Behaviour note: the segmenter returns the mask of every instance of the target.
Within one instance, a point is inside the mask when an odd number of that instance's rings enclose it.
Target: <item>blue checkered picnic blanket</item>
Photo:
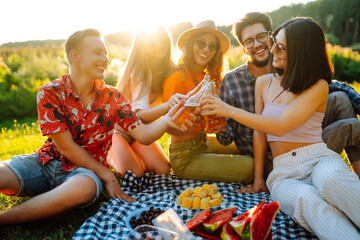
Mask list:
[[[87,219],[74,235],[72,239],[146,239],[143,235],[127,228],[126,223],[127,216],[132,212],[138,209],[151,206],[158,207],[165,210],[171,208],[177,213],[184,223],[190,219],[196,214],[202,210],[198,209],[187,209],[182,207],[176,203],[176,199],[185,188],[200,186],[205,183],[211,184],[214,182],[206,182],[180,179],[172,175],[155,175],[148,173],[139,178],[129,171],[123,176],[122,190],[138,200],[134,203],[127,203],[119,199],[111,199],[101,207],[95,215]],[[241,186],[236,183],[222,183],[216,182],[219,191],[223,197],[223,202],[221,207],[213,208],[214,211],[225,208],[237,206],[237,216],[248,210],[266,198],[266,204],[272,201],[269,193],[246,194],[242,194],[235,191]],[[273,240],[284,239],[308,240],[317,238],[292,220],[291,218],[280,211],[274,220],[271,231]],[[151,239],[162,239],[159,236]]]

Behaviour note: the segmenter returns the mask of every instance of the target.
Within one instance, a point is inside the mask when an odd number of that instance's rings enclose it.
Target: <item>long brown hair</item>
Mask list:
[[[300,93],[312,86],[320,79],[324,79],[329,83],[331,82],[333,74],[333,66],[327,53],[326,41],[324,33],[321,27],[310,17],[298,17],[283,23],[274,33],[275,37],[281,29],[285,30],[287,50],[287,65],[285,70],[283,69],[272,68],[275,73],[282,76],[281,86],[285,89],[295,94]],[[272,62],[272,56],[271,58],[270,65]]]
[[[123,93],[129,103],[138,99],[133,99],[133,94],[137,89],[140,90],[138,97],[139,98],[149,93],[152,81],[152,74],[150,65],[150,61],[156,61],[146,54],[146,50],[154,46],[147,44],[161,37],[165,38],[168,46],[166,54],[161,63],[162,81],[159,83],[158,90],[155,94],[162,94],[163,84],[167,76],[169,76],[175,67],[175,65],[171,59],[172,40],[168,31],[164,26],[158,25],[153,32],[149,32],[141,31],[137,32],[133,41],[129,55],[123,72],[120,79],[117,84],[116,87],[119,91]]]
[[[206,33],[198,33],[193,36],[188,40],[186,44],[182,49],[182,54],[180,58],[178,63],[178,67],[185,72],[185,79],[189,73],[189,69],[194,75],[195,73],[193,68],[195,64],[193,53],[193,46],[195,42],[202,35]],[[211,80],[215,81],[217,89],[219,90],[223,74],[223,55],[221,50],[217,49],[215,54],[206,67],[204,71],[205,74],[209,74],[211,76]]]

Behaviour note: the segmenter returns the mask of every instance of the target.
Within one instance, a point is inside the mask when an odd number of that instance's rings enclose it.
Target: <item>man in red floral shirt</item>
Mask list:
[[[27,201],[0,213],[0,225],[14,224],[41,219],[62,213],[76,207],[88,205],[95,201],[105,187],[111,197],[123,199],[129,203],[136,200],[124,193],[114,175],[109,169],[106,160],[106,156],[111,144],[112,135],[115,123],[122,127],[123,131],[141,143],[149,144],[160,138],[169,127],[177,128],[171,121],[171,117],[180,105],[176,106],[160,120],[148,125],[142,124],[122,95],[114,88],[103,83],[104,72],[108,64],[107,49],[100,33],[92,28],[73,33],[65,43],[65,49],[70,68],[70,73],[40,88],[37,98],[38,106],[38,116],[42,134],[49,136],[43,146],[33,154],[16,156],[0,165],[0,193],[16,196],[36,196]],[[186,125],[191,126],[192,122],[188,121]]]

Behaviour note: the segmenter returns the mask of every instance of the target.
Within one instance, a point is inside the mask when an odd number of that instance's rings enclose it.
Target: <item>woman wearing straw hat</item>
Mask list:
[[[236,148],[231,146],[221,146],[216,140],[199,131],[193,131],[181,132],[173,130],[168,132],[171,134],[171,142],[169,152],[170,164],[174,174],[180,178],[207,181],[241,182],[245,184],[251,182],[253,178],[253,159],[249,156],[235,155],[238,153]],[[182,52],[178,65],[178,70],[171,75],[164,83],[163,102],[168,101],[172,95],[177,93],[186,94],[197,86],[204,78],[205,74],[210,74],[212,82],[213,80],[219,88],[222,77],[223,65],[223,56],[230,47],[230,42],[226,35],[217,30],[215,23],[210,20],[198,23],[194,28],[183,32],[178,39],[178,46]]]

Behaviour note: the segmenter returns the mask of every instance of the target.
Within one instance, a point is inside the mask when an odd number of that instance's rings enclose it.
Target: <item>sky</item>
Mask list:
[[[306,3],[312,0],[176,0],[63,0],[1,0],[1,8],[0,21],[1,25],[0,44],[11,42],[34,40],[57,39],[65,39],[75,31],[87,28],[95,28],[101,31],[103,35],[129,30],[134,30],[159,23],[167,26],[176,24],[182,22],[190,22],[194,25],[201,21],[210,19],[215,21],[216,25],[230,25],[246,13],[254,11],[266,12],[270,12],[282,6],[289,5],[295,3]]]

